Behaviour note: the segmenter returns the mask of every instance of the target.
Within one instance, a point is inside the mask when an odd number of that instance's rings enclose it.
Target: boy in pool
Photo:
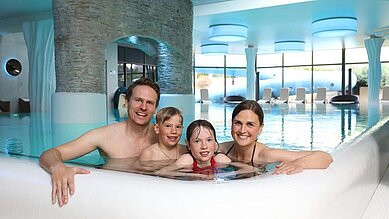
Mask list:
[[[164,161],[177,160],[179,156],[187,152],[187,150],[182,146],[178,144],[182,134],[183,124],[183,118],[182,114],[180,110],[174,107],[166,107],[159,110],[156,116],[156,123],[153,128],[158,136],[158,142],[142,150],[139,159],[141,162],[150,161]]]
[[[216,147],[218,144],[216,138],[216,133],[214,128],[211,123],[205,120],[194,120],[188,127],[186,131],[186,139],[185,141],[188,147],[189,153],[184,154],[178,158],[178,159],[173,165],[163,168],[157,172],[158,175],[169,176],[193,176],[203,178],[207,178],[209,174],[213,174],[213,169],[219,164],[228,164],[232,161],[225,155],[223,154],[216,154],[217,149]],[[180,169],[192,170],[192,173],[188,172],[179,172]]]

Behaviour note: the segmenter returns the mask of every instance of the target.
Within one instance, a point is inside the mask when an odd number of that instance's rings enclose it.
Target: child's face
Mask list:
[[[158,135],[159,143],[165,146],[173,146],[177,145],[181,137],[182,133],[182,123],[181,118],[179,115],[175,115],[161,124],[156,124],[155,126],[155,130]]]
[[[215,138],[211,130],[208,129],[203,127],[200,127],[195,129],[190,139],[189,146],[192,154],[195,159],[200,163],[206,163],[210,162],[211,159],[214,154],[216,146],[216,143]]]

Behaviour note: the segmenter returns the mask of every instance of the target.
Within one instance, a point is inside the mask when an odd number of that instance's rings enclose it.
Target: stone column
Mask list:
[[[117,43],[124,38],[136,36],[154,40],[156,48],[160,48],[158,52],[158,83],[161,88],[162,94],[175,94],[190,95],[189,99],[193,99],[192,108],[194,108],[194,98],[192,92],[192,45],[193,7],[192,0],[119,0],[115,1],[107,0],[85,0],[81,1],[65,0],[53,0],[54,29],[57,87],[56,92],[53,96],[53,118],[58,121],[71,123],[79,121],[90,122],[106,121],[106,96],[112,96],[107,93],[106,78],[109,73],[115,74],[111,66],[105,66],[106,49],[109,43]],[[73,112],[77,112],[74,116]]]

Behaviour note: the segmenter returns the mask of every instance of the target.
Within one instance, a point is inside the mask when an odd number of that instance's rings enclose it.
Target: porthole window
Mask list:
[[[14,77],[19,75],[21,73],[22,69],[21,63],[17,60],[15,59],[11,59],[7,61],[6,66],[6,70],[9,75],[14,76]]]

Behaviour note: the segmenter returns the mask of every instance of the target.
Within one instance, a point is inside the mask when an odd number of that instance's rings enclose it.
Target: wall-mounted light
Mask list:
[[[201,52],[202,54],[213,55],[224,55],[228,53],[228,44],[224,43],[208,43],[210,44],[205,44],[201,45]]]
[[[312,36],[317,37],[340,37],[356,33],[357,31],[357,19],[354,17],[328,17],[330,18],[325,18],[313,21],[312,24]]]
[[[12,58],[8,60],[7,61],[4,65],[4,69],[7,75],[10,76],[14,77],[18,76],[21,72],[22,70],[22,66],[20,62],[16,59]]]
[[[305,51],[305,42],[303,41],[292,40],[289,40],[285,41],[279,41],[275,42],[275,52],[283,52],[281,53],[290,52],[300,52]]]
[[[214,24],[216,25],[211,25],[209,28],[209,40],[215,41],[228,42],[232,42],[246,40],[247,36],[247,26],[236,24]]]

